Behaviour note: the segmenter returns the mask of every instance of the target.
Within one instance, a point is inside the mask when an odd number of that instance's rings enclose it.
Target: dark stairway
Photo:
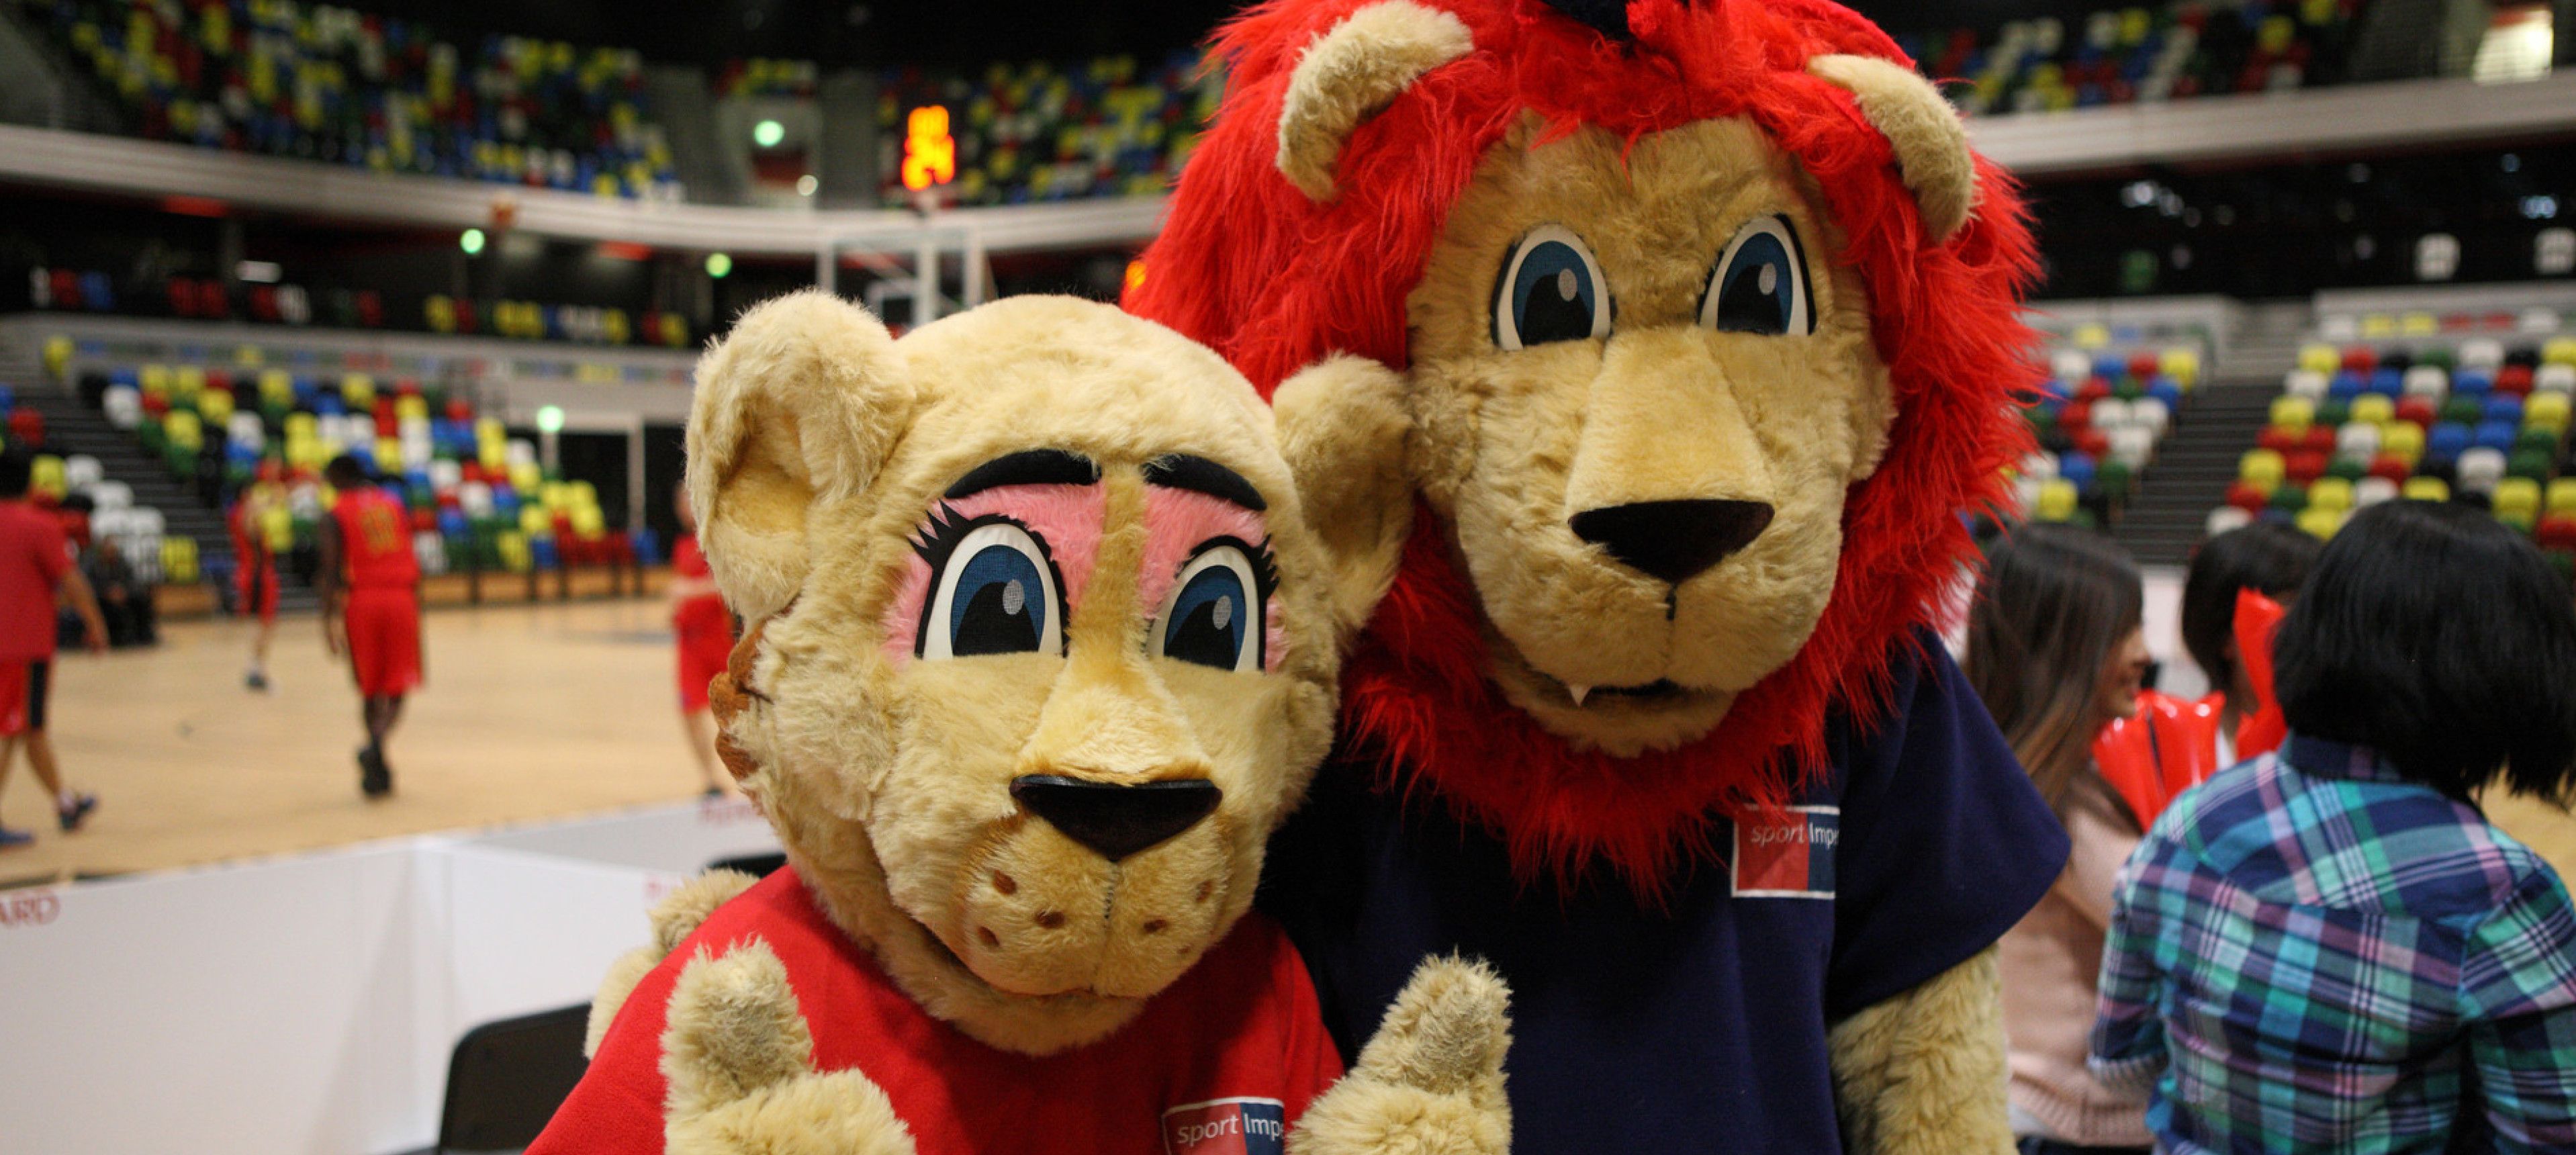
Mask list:
[[[2209,512],[2223,503],[2243,453],[2253,448],[2279,390],[2278,380],[2213,382],[2186,400],[2171,432],[2142,476],[2140,488],[2125,508],[2113,534],[2144,565],[2184,566],[2204,533]]]
[[[18,393],[18,403],[38,409],[46,422],[46,451],[62,456],[87,455],[100,459],[108,479],[126,483],[133,491],[133,506],[155,508],[162,513],[166,533],[196,540],[201,570],[230,572],[231,535],[220,511],[204,506],[192,485],[184,485],[173,478],[162,460],[148,453],[134,436],[111,425],[100,412],[89,408],[69,393],[27,388]],[[289,566],[281,566],[280,612],[311,610],[319,604],[312,590]]]

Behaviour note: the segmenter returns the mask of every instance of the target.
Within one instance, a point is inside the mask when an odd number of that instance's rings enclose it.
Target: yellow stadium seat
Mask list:
[[[58,501],[65,496],[67,489],[64,460],[60,456],[45,454],[34,457],[31,467],[30,486],[32,491]]]
[[[568,484],[561,482],[541,482],[538,489],[542,504],[550,512],[568,512],[572,505],[572,491]]]
[[[2422,427],[2411,422],[2392,420],[2382,425],[2381,452],[2402,459],[2411,466],[2420,460],[2425,446],[2425,434]]]
[[[2166,375],[2173,378],[2177,385],[2188,392],[2197,385],[2201,370],[2201,360],[2198,351],[2185,347],[2176,347],[2165,351],[2159,359],[2159,369]]]
[[[2074,483],[2063,479],[2051,479],[2041,485],[2038,500],[2032,515],[2040,521],[2064,522],[2072,517],[2078,505],[2079,493]]]
[[[70,337],[62,335],[55,335],[47,338],[43,347],[43,367],[48,376],[59,381],[67,377],[71,359],[76,347]]]
[[[2538,482],[2526,477],[2507,477],[2498,482],[2493,495],[2493,511],[2498,520],[2528,532],[2536,522],[2541,502],[2541,492]]]
[[[229,419],[235,410],[235,402],[231,393],[221,390],[207,390],[199,395],[197,402],[198,411],[206,423],[220,425]]]
[[[2312,506],[2297,514],[2295,525],[2301,530],[2321,540],[2331,538],[2340,528],[2345,517],[2345,512]]]
[[[2397,318],[2389,314],[2368,314],[2360,319],[2360,335],[2366,339],[2376,340],[2396,336],[2399,327]]]
[[[2576,513],[2576,477],[2561,477],[2548,482],[2545,492],[2545,506],[2547,511],[2553,513]]]
[[[507,531],[496,536],[496,544],[505,568],[510,572],[525,573],[532,569],[532,555],[526,538],[518,531]]]
[[[2322,477],[2309,486],[2306,496],[2308,510],[2326,510],[2339,514],[2346,513],[2352,509],[2355,497],[2352,482],[2339,477]]]
[[[205,391],[205,373],[202,367],[194,364],[179,366],[174,370],[172,378],[172,395],[175,400],[188,401],[196,399]]]
[[[2399,329],[2402,334],[2409,336],[2430,336],[2439,332],[2439,321],[2431,312],[2413,311],[2402,315],[2399,319]]]
[[[2403,485],[2401,492],[2402,497],[2409,500],[2440,502],[2449,500],[2449,486],[2439,478],[2427,476],[2416,476],[2408,479]]]
[[[2298,367],[2303,370],[2331,375],[2340,367],[2341,357],[2333,346],[2320,343],[2304,346],[2298,354]]]
[[[2568,394],[2556,392],[2539,392],[2531,395],[2526,402],[2524,412],[2524,427],[2546,429],[2556,433],[2564,433],[2570,424],[2571,400]]]
[[[2308,398],[2291,395],[2283,395],[2272,402],[2269,413],[2270,425],[2296,433],[2304,432],[2313,422],[2315,406]]]
[[[531,538],[540,538],[549,535],[552,529],[552,519],[547,510],[539,504],[532,503],[521,506],[519,521],[520,531]]]
[[[2086,323],[2076,327],[2071,334],[2072,343],[2078,348],[2090,350],[2097,350],[2109,345],[2110,333],[2108,327],[2099,323]]]
[[[351,412],[367,412],[372,410],[375,398],[375,386],[371,377],[360,372],[345,375],[341,384],[341,398]]]
[[[2386,424],[2394,418],[2393,402],[2388,396],[2377,394],[2364,394],[2351,400],[2349,411],[2349,420],[2373,424]]]
[[[2240,461],[2239,480],[2267,494],[2279,485],[2285,475],[2285,463],[2280,453],[2267,449],[2255,449],[2244,454]]]
[[[144,396],[166,398],[171,395],[172,374],[169,366],[160,364],[146,364],[140,370],[140,387]]]
[[[295,398],[292,374],[282,369],[270,369],[262,372],[259,378],[259,391],[262,404],[277,406],[292,406]]]
[[[380,437],[375,440],[372,451],[379,471],[390,473],[399,471],[402,467],[403,457],[401,442],[395,438]]]
[[[166,415],[163,423],[164,433],[172,447],[192,453],[203,448],[202,425],[199,418],[195,413],[185,410],[174,410]]]
[[[2543,364],[2559,364],[2576,365],[2576,337],[2561,336],[2548,340],[2544,346],[2542,354]]]
[[[531,461],[507,465],[511,486],[525,496],[533,496],[539,493],[544,485],[543,469]]]
[[[164,581],[173,584],[193,584],[199,580],[197,543],[191,538],[174,535],[163,538],[161,544],[161,559]]]
[[[507,435],[506,427],[500,419],[493,417],[482,417],[477,420],[474,427],[478,445],[506,445]]]

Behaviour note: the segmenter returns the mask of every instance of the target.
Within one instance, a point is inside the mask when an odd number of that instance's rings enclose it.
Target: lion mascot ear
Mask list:
[[[1336,195],[1335,174],[1338,158],[1351,133],[1429,70],[1469,54],[1474,45],[1467,26],[1454,15],[1407,0],[1387,0],[1360,8],[1307,46],[1291,76],[1278,126],[1277,167],[1290,182],[1316,202],[1329,201]]]
[[[1806,69],[1812,75],[1853,94],[1862,116],[1891,144],[1904,184],[1917,200],[1919,215],[1933,244],[1945,243],[1972,216],[1977,195],[1976,172],[1963,124],[1955,110],[1928,81],[1908,67],[1883,59],[1857,55],[1831,54],[1810,58]]]
[[[1411,418],[1404,402],[1402,377],[1375,360],[1338,354],[1297,373],[1279,386],[1272,399],[1282,453],[1293,476],[1306,522],[1324,543],[1331,561],[1333,605],[1338,640],[1345,643],[1355,637],[1393,581],[1411,525]]]
[[[863,310],[819,289],[767,301],[743,316],[730,334],[701,360],[686,441],[688,494],[712,573],[731,608],[755,623],[784,608],[803,584],[811,559],[805,528],[810,507],[854,496],[871,484],[915,412],[916,391],[903,375],[887,329]]]

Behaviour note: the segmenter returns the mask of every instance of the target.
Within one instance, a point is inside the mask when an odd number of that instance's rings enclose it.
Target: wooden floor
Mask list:
[[[675,712],[671,644],[662,601],[649,598],[556,605],[436,609],[425,618],[429,685],[414,697],[392,747],[399,793],[385,802],[365,803],[356,790],[357,700],[344,669],[327,664],[315,618],[281,621],[267,695],[248,692],[241,681],[250,635],[246,625],[228,620],[171,625],[158,649],[59,658],[49,723],[69,783],[102,796],[102,807],[80,834],[60,835],[30,770],[15,765],[0,792],[0,825],[38,831],[35,847],[0,852],[0,884],[181,866],[407,834],[560,817],[692,796],[699,786]],[[2536,803],[2501,797],[2488,803],[2492,818],[2553,861],[2563,876],[2576,878],[2576,819]]]
[[[0,851],[0,883],[173,867],[414,833],[565,816],[692,796],[700,786],[676,713],[672,646],[663,602],[648,598],[553,605],[431,610],[424,621],[428,685],[413,698],[390,748],[398,786],[394,798],[369,804],[357,792],[358,700],[345,669],[327,663],[315,617],[282,619],[270,663],[272,691],[254,694],[242,685],[251,631],[232,620],[173,624],[157,649],[58,658],[49,723],[67,782],[102,797],[100,808],[80,833],[62,835],[22,755],[0,789],[0,824],[39,834],[32,848]]]

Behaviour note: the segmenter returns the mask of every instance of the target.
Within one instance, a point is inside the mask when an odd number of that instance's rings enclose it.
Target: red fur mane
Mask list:
[[[1456,14],[1473,33],[1475,52],[1429,73],[1352,136],[1339,163],[1337,200],[1313,205],[1275,170],[1276,126],[1289,77],[1304,47],[1369,0],[1269,0],[1226,26],[1215,43],[1232,71],[1223,107],[1180,178],[1169,223],[1144,258],[1145,276],[1127,307],[1213,346],[1267,392],[1294,371],[1338,350],[1407,365],[1405,300],[1479,159],[1525,108],[1563,132],[1583,123],[1633,138],[1711,117],[1747,116],[1814,178],[1847,243],[1830,258],[1861,273],[1872,303],[1874,344],[1890,371],[1898,415],[1881,469],[1849,493],[1835,594],[1802,652],[1741,696],[1715,732],[1681,749],[1624,759],[1573,749],[1506,702],[1489,679],[1475,593],[1453,560],[1449,527],[1424,515],[1397,580],[1344,676],[1346,734],[1398,767],[1404,789],[1430,788],[1461,814],[1502,834],[1522,875],[1571,879],[1604,865],[1650,896],[1710,850],[1711,819],[1732,810],[1779,806],[1826,772],[1825,720],[1837,705],[1868,725],[1883,716],[1891,662],[1938,613],[1938,590],[1974,553],[1960,515],[2004,502],[2002,471],[2028,448],[2012,401],[2038,377],[2018,309],[2038,262],[2014,184],[1980,158],[1976,216],[1946,245],[1928,245],[1888,147],[1846,92],[1804,72],[1812,55],[1853,52],[1911,64],[1875,26],[1826,0],[1631,0],[1631,42],[1612,41],[1532,0],[1421,0]]]

